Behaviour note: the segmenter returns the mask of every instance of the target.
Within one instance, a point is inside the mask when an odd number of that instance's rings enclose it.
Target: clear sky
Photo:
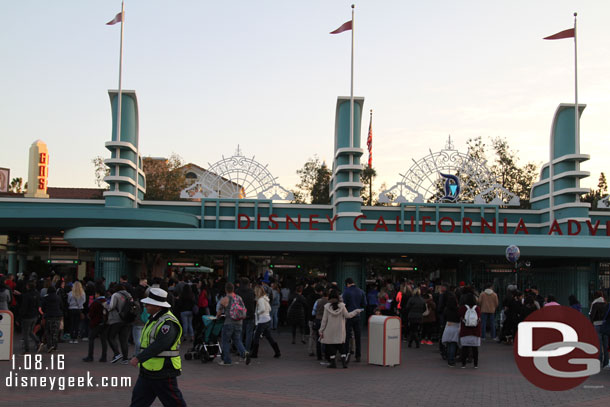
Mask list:
[[[384,181],[391,187],[420,156],[442,149],[449,133],[458,149],[466,152],[466,140],[478,136],[507,138],[521,156],[521,161],[547,162],[551,120],[558,103],[574,103],[574,40],[542,41],[543,37],[573,27],[573,12],[578,12],[579,103],[588,104],[581,120],[581,152],[592,156],[581,168],[592,173],[582,185],[595,186],[600,172],[606,170],[610,136],[610,1],[518,0],[497,2],[485,0],[444,1],[368,0],[356,2],[355,96],[365,96],[362,143],[365,148],[369,109],[373,109],[374,165],[378,172],[375,190]],[[146,156],[169,156],[173,151],[187,161],[206,166],[234,153],[239,143],[245,156],[256,156],[287,189],[299,182],[296,172],[314,154],[332,164],[335,103],[338,95],[349,95],[350,33],[327,34],[351,18],[350,0],[187,1],[126,0],[123,89],[135,89],[139,99],[141,153]],[[28,147],[38,138],[46,142],[51,153],[49,186],[95,187],[92,157],[109,155],[103,144],[110,140],[111,122],[108,89],[117,89],[120,25],[105,26],[120,10],[120,1],[21,0],[0,2],[1,97],[0,102],[0,167],[11,168],[11,177],[27,177]]]

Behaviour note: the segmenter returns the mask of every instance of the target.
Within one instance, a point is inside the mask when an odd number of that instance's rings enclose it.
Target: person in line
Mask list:
[[[272,336],[271,333],[271,318],[270,314],[271,310],[271,306],[269,302],[269,299],[264,290],[260,285],[257,285],[254,290],[257,303],[255,314],[255,319],[256,329],[254,335],[250,358],[258,358],[259,342],[261,337],[264,336],[267,340],[275,352],[274,357],[278,359],[281,355],[279,346]]]
[[[426,311],[422,315],[422,338],[420,344],[433,345],[432,337],[433,335],[434,327],[436,323],[436,304],[433,299],[433,296],[429,293],[427,293],[424,298],[426,306]]]
[[[194,341],[193,320],[193,310],[196,305],[194,296],[190,285],[186,285],[181,289],[180,295],[176,301],[176,311],[180,318],[184,332],[183,333],[184,337],[182,341],[185,342],[189,340]]]
[[[574,294],[570,295],[568,299],[570,307],[578,311],[578,312],[582,312],[582,306]]]
[[[281,304],[281,294],[279,290],[278,285],[275,281],[271,285],[273,296],[271,303],[271,312],[272,326],[272,330],[277,330],[279,323],[278,317]]]
[[[141,300],[150,316],[142,332],[141,352],[130,360],[130,365],[140,367],[138,379],[134,387],[130,407],[149,407],[158,398],[164,406],[187,406],[182,394],[178,387],[177,378],[181,373],[181,360],[179,348],[182,328],[178,320],[170,311],[170,305],[167,301],[167,292],[159,288],[150,288],[148,297]]]
[[[307,328],[306,324],[307,302],[304,296],[302,295],[303,287],[299,285],[295,290],[295,295],[290,304],[287,311],[287,318],[292,327],[292,344],[296,344],[296,332],[298,326],[301,336],[301,342],[305,345],[305,332]]]
[[[48,353],[56,351],[59,340],[60,328],[61,321],[64,315],[62,302],[59,296],[57,295],[55,287],[52,286],[48,288],[47,293],[42,299],[41,307],[44,314],[45,324],[45,339]],[[42,351],[44,345],[41,344],[38,351]]]
[[[0,276],[0,310],[9,310],[9,305],[11,302],[12,298],[11,291],[6,285],[2,278]]]
[[[114,293],[112,294],[108,308],[108,342],[114,353],[111,363],[116,363],[120,361],[123,364],[129,364],[128,351],[128,340],[131,329],[130,323],[123,321],[120,315],[121,310],[127,305],[127,303],[132,297],[121,284],[117,284],[114,289]]]
[[[241,278],[239,288],[234,292],[237,296],[241,297],[247,311],[247,315],[242,324],[242,340],[245,346],[246,350],[250,350],[252,343],[255,325],[255,319],[256,301],[254,291],[251,287],[250,280],[246,277]]]
[[[317,285],[316,290],[320,293],[321,297],[314,304],[312,314],[314,318],[313,328],[315,332],[316,350],[317,361],[322,361],[323,359],[322,355],[325,352],[324,345],[320,340],[319,331],[323,317],[324,313],[324,307],[328,302],[329,298],[329,291],[321,285]]]
[[[489,322],[491,329],[491,338],[495,340],[496,339],[496,335],[495,314],[499,304],[498,295],[494,292],[492,283],[487,283],[483,292],[479,298],[479,305],[481,309],[482,329],[482,339],[486,340],[486,333],[487,323]]]
[[[233,284],[228,281],[225,285],[226,296],[221,299],[217,305],[217,317],[221,317],[224,313],[225,319],[221,333],[222,359],[218,364],[222,366],[230,366],[232,362],[230,354],[231,344],[231,340],[237,349],[241,357],[245,359],[246,365],[250,365],[250,354],[245,348],[241,339],[242,333],[242,324],[243,320],[237,320],[232,318],[230,312],[233,301],[239,301],[243,302],[239,296],[235,294]]]
[[[462,368],[466,368],[466,363],[469,352],[472,352],[472,356],[474,364],[474,369],[478,368],[479,355],[478,351],[481,343],[481,311],[477,304],[477,300],[470,287],[465,287],[464,293],[462,294],[463,302],[458,311],[461,322],[459,335],[461,348],[461,358]],[[476,319],[471,323],[469,320],[471,316],[466,314],[469,312],[476,312]]]
[[[348,360],[344,345],[346,337],[345,320],[357,316],[364,310],[358,309],[348,312],[344,303],[340,301],[339,293],[333,289],[329,295],[329,301],[324,307],[324,312],[319,332],[321,340],[325,345],[329,362],[328,368],[336,368],[336,353],[342,349],[341,358],[343,368],[347,368],[348,364]]]
[[[84,317],[83,312],[84,304],[86,300],[86,296],[82,284],[77,280],[72,286],[72,290],[67,294],[70,325],[70,343],[73,344],[78,343],[78,338],[80,334],[79,330],[81,321]]]
[[[95,297],[89,308],[89,329],[88,352],[87,356],[82,360],[86,362],[92,362],[93,360],[95,339],[99,337],[101,342],[102,350],[101,356],[99,360],[101,362],[107,362],[107,331],[108,327],[106,323],[108,317],[108,313],[105,307],[106,300],[104,287],[102,285],[98,285],[95,290],[94,297]]]
[[[601,327],[605,320],[608,316],[609,306],[604,297],[601,291],[596,291],[594,294],[594,300],[592,301],[589,313],[589,317],[597,333],[600,345],[600,353],[599,358],[601,365],[604,369],[610,369],[608,348],[609,344],[609,337],[601,332]]]
[[[416,348],[420,348],[420,328],[423,318],[423,314],[426,309],[425,303],[420,294],[420,289],[416,288],[413,292],[413,294],[409,299],[406,304],[403,315],[407,315],[409,327],[408,348],[412,347],[412,343],[415,342]]]
[[[445,324],[441,341],[444,345],[446,350],[446,357],[449,367],[454,367],[458,347],[460,326],[460,317],[458,311],[458,302],[454,292],[446,291],[445,297],[443,317]]]
[[[33,340],[35,349],[39,348],[39,340],[33,331],[36,323],[39,317],[40,298],[34,281],[28,281],[25,292],[22,296],[20,307],[21,326],[24,346],[24,353],[30,352],[30,340]]]
[[[346,287],[342,294],[344,303],[348,312],[351,312],[357,309],[362,309],[363,311],[366,307],[366,297],[364,292],[358,287],[357,287],[352,278],[347,278],[345,281]],[[355,343],[355,361],[360,363],[361,357],[361,320],[359,314],[346,320],[346,339],[343,351],[343,353],[346,353],[349,361],[350,354],[349,349],[350,340],[353,332]]]

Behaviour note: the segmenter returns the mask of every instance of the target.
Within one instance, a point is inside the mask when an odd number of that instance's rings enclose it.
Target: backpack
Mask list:
[[[124,303],[119,312],[119,317],[123,322],[130,323],[135,321],[136,317],[140,315],[140,310],[138,304],[134,301],[133,297],[120,293],[125,299]]]
[[[247,314],[247,311],[242,299],[239,295],[232,295],[232,300],[229,309],[229,317],[233,320],[239,321],[245,319]]]
[[[476,311],[477,306],[475,305],[471,308],[470,306],[466,305],[465,304],[466,310],[467,308],[463,321],[465,326],[468,327],[476,327],[478,324],[479,320],[478,315]]]

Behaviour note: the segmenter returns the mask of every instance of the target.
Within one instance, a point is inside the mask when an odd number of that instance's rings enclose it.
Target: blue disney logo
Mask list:
[[[445,178],[444,190],[445,194],[442,199],[443,201],[456,202],[460,193],[460,183],[458,177],[452,174],[448,174],[440,173],[441,177]]]

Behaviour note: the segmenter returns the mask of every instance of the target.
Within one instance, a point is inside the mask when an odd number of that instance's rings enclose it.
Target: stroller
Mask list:
[[[218,317],[207,315],[202,315],[203,325],[203,329],[197,333],[193,346],[185,355],[185,359],[188,360],[199,359],[203,363],[211,361],[217,356],[221,356],[222,352],[220,341],[221,332],[224,324],[224,317]]]

